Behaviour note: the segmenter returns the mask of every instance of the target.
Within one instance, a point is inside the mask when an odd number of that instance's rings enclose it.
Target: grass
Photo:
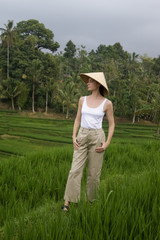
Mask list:
[[[64,120],[46,119],[35,118],[23,117],[15,112],[1,111],[0,114],[0,159],[6,159],[10,156],[15,155],[25,155],[31,152],[37,152],[45,150],[46,148],[51,149],[56,146],[72,145],[72,137],[73,121]],[[146,125],[134,124],[136,125],[128,124],[117,124],[116,127],[114,137],[112,143],[117,143],[117,142],[125,144],[126,143],[138,144],[142,141],[146,139],[155,140],[156,127],[152,125]],[[103,127],[107,135],[108,123],[104,122]]]
[[[58,146],[62,145],[72,144],[72,140],[71,137],[73,125],[73,121],[58,120],[46,119],[36,119],[25,117],[21,117],[20,115],[13,113],[8,115],[8,112],[1,112],[0,115],[0,158],[5,159],[12,155],[25,155],[28,153],[37,151],[38,152],[47,148],[49,149]]]
[[[159,190],[160,182],[160,142],[154,138],[155,130],[155,126],[150,126],[126,124],[121,124],[117,125],[114,137],[112,143],[105,153],[101,177],[99,197],[92,205],[85,201],[87,173],[87,167],[85,167],[82,180],[81,199],[78,205],[71,204],[69,213],[65,213],[61,211],[61,207],[66,183],[71,164],[73,151],[71,139],[73,121],[42,119],[31,119],[14,114],[8,115],[4,113],[0,115],[1,130],[0,149],[6,153],[4,159],[1,153],[0,171],[0,239],[5,240],[11,239],[16,240],[23,240],[80,239],[85,239],[130,240],[134,239],[138,240],[145,239],[156,240],[160,239],[160,194]],[[106,121],[103,128],[107,129]],[[52,138],[53,137],[57,138],[57,142]]]

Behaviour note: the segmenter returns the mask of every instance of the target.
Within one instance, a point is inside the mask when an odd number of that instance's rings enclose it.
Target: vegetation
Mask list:
[[[20,156],[25,156],[31,152],[37,152],[42,151],[47,149],[49,150],[56,146],[72,145],[72,139],[73,121],[69,120],[44,119],[24,117],[19,114],[15,113],[11,111],[0,111],[0,159],[8,159],[9,156],[19,155]],[[156,135],[156,125],[145,125],[135,124],[135,127],[131,124],[117,124],[115,133],[112,142],[119,142],[125,144],[129,141],[131,143],[135,144],[139,144],[143,140],[154,140],[159,139]],[[107,134],[108,122],[105,120],[103,126]]]
[[[12,109],[27,110],[37,111],[39,109],[46,112],[50,111],[57,112],[66,112],[66,119],[72,114],[76,112],[76,107],[79,96],[87,94],[86,86],[80,79],[79,75],[81,72],[104,71],[110,91],[110,99],[113,100],[115,116],[120,117],[122,116],[131,119],[133,123],[141,118],[153,121],[157,123],[157,133],[159,133],[159,114],[160,74],[160,57],[153,59],[145,55],[141,56],[134,52],[130,53],[124,50],[120,43],[115,43],[113,46],[99,45],[96,50],[87,51],[84,46],[77,48],[75,44],[71,40],[67,42],[63,52],[57,52],[59,45],[54,39],[54,35],[52,31],[48,29],[41,23],[33,19],[25,21],[20,21],[15,27],[12,21],[8,21],[5,28],[1,27],[0,44],[0,98],[2,102],[10,102]],[[72,91],[72,97],[75,101],[73,104],[66,91]]]
[[[1,111],[0,116],[0,181],[0,239],[5,240],[12,239],[17,240],[24,239],[22,240],[81,239],[112,239],[117,240],[121,239],[125,240],[132,239],[159,239],[160,233],[160,226],[159,222],[160,214],[159,210],[160,200],[159,192],[160,176],[160,143],[155,134],[156,125],[126,124],[117,124],[114,136],[111,144],[105,153],[101,177],[100,190],[100,197],[91,205],[85,201],[87,169],[85,167],[82,182],[81,202],[77,205],[71,204],[69,213],[62,212],[61,209],[66,182],[72,159],[73,149],[71,137],[72,133],[73,121],[65,120],[42,119],[23,117],[16,113],[11,112]],[[103,126],[106,133],[108,125],[105,121]]]
[[[12,110],[0,110],[0,239],[5,240],[12,239],[17,240],[86,239],[128,240],[159,239],[160,233],[160,226],[159,222],[160,214],[160,195],[159,191],[160,179],[160,150],[159,133],[160,111],[160,57],[153,59],[145,55],[140,57],[137,53],[127,53],[119,42],[111,46],[99,45],[96,50],[87,51],[83,45],[79,49],[71,40],[67,42],[63,52],[57,52],[59,45],[54,39],[54,33],[36,20],[32,19],[25,21],[21,21],[14,27],[14,22],[10,21],[0,28],[0,101],[4,104],[9,104]],[[110,98],[114,104],[114,116],[129,118],[135,124],[116,124],[115,133],[111,144],[105,153],[100,186],[100,195],[91,206],[85,199],[86,189],[87,168],[84,169],[82,184],[81,201],[77,205],[71,204],[69,214],[61,211],[65,186],[73,155],[72,137],[73,120],[65,120],[46,119],[23,117],[16,112],[26,110],[39,111],[65,113],[67,118],[76,113],[78,98],[82,95],[88,94],[85,85],[78,75],[82,72],[90,72],[93,71],[104,71],[110,91]],[[140,119],[153,121],[155,124],[144,125],[140,124]],[[107,135],[108,123],[104,120],[103,127]]]

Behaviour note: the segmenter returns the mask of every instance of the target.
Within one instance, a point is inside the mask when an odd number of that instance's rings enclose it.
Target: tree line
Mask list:
[[[86,86],[80,79],[79,74],[85,72],[103,71],[105,75],[110,92],[109,98],[113,101],[114,111],[115,116],[129,118],[134,122],[139,119],[142,118],[156,122],[158,127],[160,119],[160,56],[157,58],[151,58],[146,55],[142,56],[134,52],[130,53],[124,50],[120,43],[116,43],[113,45],[99,45],[96,50],[87,51],[84,45],[77,47],[71,40],[67,42],[64,51],[58,52],[60,46],[59,43],[54,41],[54,35],[52,31],[46,28],[43,24],[36,20],[31,19],[26,21],[21,21],[14,26],[14,22],[9,20],[7,24],[0,28],[1,33],[0,38],[0,98],[2,102],[10,102],[12,109],[27,110],[31,109],[34,113],[38,108],[44,109],[47,113],[48,109],[57,112],[65,112],[67,118],[72,114],[76,112],[78,98],[83,95],[88,94]]]

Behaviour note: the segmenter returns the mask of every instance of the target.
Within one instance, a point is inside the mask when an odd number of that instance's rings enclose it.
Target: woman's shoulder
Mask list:
[[[106,99],[104,107],[105,112],[107,109],[108,111],[108,109],[113,107],[112,101],[108,100],[110,99],[104,98]]]
[[[80,102],[83,102],[85,97],[86,96],[81,96],[79,99]]]
[[[79,104],[82,105],[84,100],[85,96],[81,96],[79,99]]]

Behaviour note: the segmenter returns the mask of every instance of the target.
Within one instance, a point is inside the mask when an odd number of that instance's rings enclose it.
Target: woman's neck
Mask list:
[[[97,99],[98,98],[102,97],[99,91],[100,90],[95,90],[94,92],[93,90],[90,96],[92,96],[92,97]]]

